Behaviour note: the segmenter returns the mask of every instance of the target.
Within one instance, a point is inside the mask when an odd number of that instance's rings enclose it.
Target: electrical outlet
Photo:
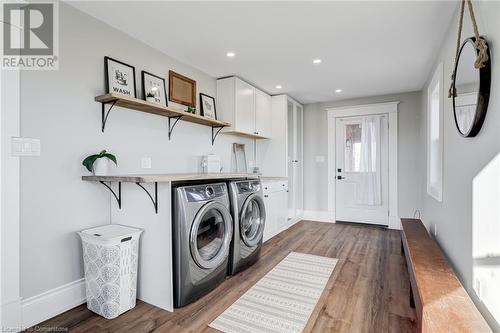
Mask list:
[[[144,169],[151,169],[152,165],[151,157],[142,157],[141,160],[141,168]]]
[[[15,137],[11,137],[11,156],[39,156],[41,149],[41,144],[39,139],[27,138]]]

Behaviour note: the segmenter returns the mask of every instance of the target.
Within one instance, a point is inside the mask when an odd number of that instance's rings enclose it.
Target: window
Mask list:
[[[439,64],[427,89],[427,193],[438,201],[442,202],[443,154],[443,134],[442,127],[443,91],[442,79],[443,77],[443,65]]]
[[[473,220],[472,227],[473,235],[472,239],[473,277],[473,288],[480,299],[498,323],[500,320],[500,211],[500,154],[497,154],[474,178],[472,184],[472,200]]]

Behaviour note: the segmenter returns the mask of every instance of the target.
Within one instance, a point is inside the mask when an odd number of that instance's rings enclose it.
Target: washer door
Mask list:
[[[190,248],[192,256],[197,265],[205,269],[211,269],[220,265],[228,255],[230,242],[232,237],[232,218],[227,208],[223,204],[213,201],[204,205],[198,212],[191,227],[190,238]]]
[[[257,245],[261,241],[265,225],[266,214],[263,199],[256,192],[247,198],[242,208],[240,215],[240,236],[246,245],[251,247]]]

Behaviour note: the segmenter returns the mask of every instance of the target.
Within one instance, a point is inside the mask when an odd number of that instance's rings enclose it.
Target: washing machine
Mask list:
[[[173,187],[173,255],[174,285],[174,307],[182,307],[198,299],[212,290],[223,281],[227,275],[228,259],[233,230],[233,225],[227,186],[225,183],[209,184]]]
[[[261,249],[266,217],[266,212],[264,204],[261,184],[259,180],[241,180],[229,182],[229,191],[231,203],[231,212],[233,216],[233,238],[231,243],[228,272],[231,276],[243,270],[256,262],[259,258]]]

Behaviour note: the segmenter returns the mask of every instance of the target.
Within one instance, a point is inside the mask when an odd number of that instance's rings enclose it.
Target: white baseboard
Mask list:
[[[335,214],[334,212],[326,211],[320,211],[304,210],[302,215],[302,219],[304,220],[308,220],[322,222],[335,223]]]
[[[21,304],[22,314],[22,324],[23,328],[28,328],[73,308],[86,302],[85,281],[83,278],[32,297],[22,300]]]

